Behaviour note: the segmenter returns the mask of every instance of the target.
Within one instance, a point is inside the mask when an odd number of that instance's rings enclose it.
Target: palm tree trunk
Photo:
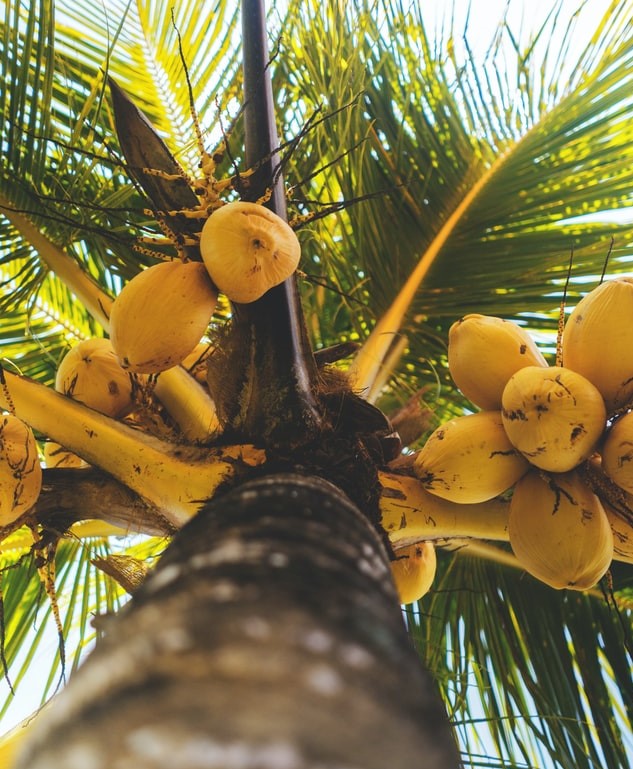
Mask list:
[[[155,570],[119,615],[105,622],[105,636],[54,703],[34,724],[32,738],[15,769],[163,769],[321,769],[339,767],[366,769],[453,769],[460,763],[443,704],[429,675],[421,668],[406,631],[390,576],[388,556],[372,525],[336,487],[316,477],[285,474],[255,479],[208,503],[176,536]]]

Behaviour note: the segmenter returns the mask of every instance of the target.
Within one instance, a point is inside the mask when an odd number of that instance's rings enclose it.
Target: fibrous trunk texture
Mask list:
[[[16,769],[338,769],[452,769],[460,764],[446,713],[430,676],[423,670],[407,635],[390,575],[388,557],[372,526],[336,487],[318,478],[287,474],[254,479],[211,502],[177,534],[156,569],[119,615],[105,623],[105,636],[56,701],[38,721]]]

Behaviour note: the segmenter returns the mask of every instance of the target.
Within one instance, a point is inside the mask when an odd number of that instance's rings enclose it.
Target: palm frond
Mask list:
[[[158,232],[156,225],[143,211],[144,199],[135,189],[117,152],[113,116],[104,98],[107,71],[127,84],[132,72],[135,78],[129,85],[184,162],[190,166],[199,157],[189,99],[197,99],[195,109],[204,121],[217,114],[215,99],[230,101],[231,84],[239,71],[233,49],[227,57],[237,14],[221,2],[204,18],[194,3],[180,4],[172,19],[170,3],[152,2],[133,7],[128,3],[115,3],[96,9],[88,4],[59,4],[54,19],[50,2],[7,5],[1,33],[3,82],[0,97],[3,105],[2,160],[0,167],[0,213],[24,215],[53,243],[62,248],[109,293],[113,293],[149,259],[133,249],[137,237],[144,232]],[[17,315],[19,302],[43,305],[48,299],[41,292],[63,296],[66,289],[45,267],[29,239],[6,218],[0,217],[0,256],[5,284],[1,302],[4,311]],[[73,326],[99,334],[85,310],[75,306]]]
[[[0,553],[3,605],[4,653],[8,674],[0,684],[0,718],[12,718],[12,713],[37,708],[53,695],[61,682],[62,664],[59,652],[59,640],[48,601],[29,550],[22,546],[16,549],[6,548]],[[164,547],[163,539],[155,538],[94,537],[81,539],[65,539],[60,542],[56,557],[56,590],[62,619],[65,651],[65,677],[69,675],[98,637],[98,620],[119,609],[125,599],[125,593],[117,582],[94,565],[93,561],[119,552],[151,562]],[[13,538],[19,545],[21,540],[17,531]]]
[[[399,368],[416,387],[441,381],[448,386],[442,350],[449,324],[469,311],[530,320],[536,331],[552,329],[570,252],[574,251],[574,280],[597,280],[612,237],[616,238],[609,271],[626,271],[630,254],[631,225],[609,223],[607,213],[631,207],[631,130],[628,76],[631,61],[630,2],[613,2],[592,40],[574,63],[564,62],[574,72],[563,88],[558,79],[559,52],[550,44],[543,54],[533,37],[521,45],[517,37],[513,71],[501,58],[500,43],[493,41],[483,67],[467,46],[459,59],[453,37],[430,43],[421,14],[398,3],[357,3],[347,13],[330,9],[306,20],[303,9],[296,14],[296,40],[278,64],[287,104],[298,103],[297,122],[315,105],[359,98],[358,104],[334,120],[321,122],[295,166],[297,179],[306,176],[306,156],[321,164],[333,159],[341,146],[364,145],[312,180],[311,197],[346,198],[383,190],[385,195],[345,210],[334,227],[332,216],[308,240],[308,254],[323,273],[335,274],[343,291],[362,301],[346,307],[349,333],[363,339],[392,304],[414,269],[428,257],[419,287],[410,284],[396,316],[406,312],[406,322],[381,329],[379,363],[395,333],[405,334],[410,344]],[[483,175],[490,175],[447,234],[442,228]],[[537,35],[544,39],[566,23],[559,9]],[[333,80],[342,60],[346,77],[342,87]],[[564,51],[575,28],[570,25],[560,45]]]
[[[521,571],[465,556],[444,556],[441,575],[434,591],[407,615],[428,664],[436,670],[464,748],[466,765],[479,766],[477,756],[494,757],[506,766],[533,767],[548,765],[564,768],[627,767],[631,749],[633,678],[630,613],[625,600],[619,597],[619,613],[602,597],[548,589]],[[620,590],[627,591],[631,576],[626,572],[615,577]]]

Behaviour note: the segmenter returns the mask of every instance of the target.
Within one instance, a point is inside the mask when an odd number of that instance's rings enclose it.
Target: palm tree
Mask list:
[[[149,767],[187,742],[173,716],[176,680],[190,692],[187,723],[197,720],[220,668],[182,664],[184,648],[203,631],[226,632],[224,664],[240,670],[225,701],[211,705],[234,730],[205,752],[236,765],[300,765],[289,745],[319,744],[332,732],[331,755],[370,767],[409,761],[442,728],[409,729],[437,713],[429,682],[402,640],[394,591],[385,578],[387,559],[367,518],[389,533],[392,546],[429,538],[442,543],[435,590],[406,616],[419,656],[438,682],[467,766],[571,766],[628,766],[632,693],[627,605],[628,567],[614,562],[612,592],[559,593],[537,583],[519,570],[505,541],[506,501],[469,505],[441,504],[391,462],[388,428],[373,403],[392,416],[408,447],[415,450],[432,427],[472,406],[452,387],[445,363],[447,327],[467,312],[489,313],[526,322],[551,356],[570,249],[574,253],[569,305],[598,281],[611,237],[615,238],[608,273],[626,272],[631,228],[588,216],[630,206],[631,148],[627,73],[632,51],[630,2],[614,2],[582,54],[569,61],[574,25],[556,8],[528,42],[499,27],[515,44],[516,61],[502,66],[500,37],[492,43],[481,68],[454,27],[431,38],[419,13],[398,3],[291,3],[283,15],[269,17],[273,53],[270,69],[280,124],[281,148],[289,217],[314,216],[299,232],[303,248],[301,295],[307,326],[248,367],[235,340],[251,333],[258,351],[281,325],[268,304],[219,309],[210,332],[224,356],[213,395],[225,433],[216,436],[217,415],[205,391],[180,367],[160,375],[156,387],[159,439],[99,415],[52,391],[56,366],[70,341],[105,333],[112,294],[156,257],[135,247],[139,235],[159,232],[138,177],[107,87],[106,72],[150,118],[182,165],[194,170],[200,152],[192,126],[189,85],[208,148],[226,132],[229,150],[217,166],[218,179],[245,169],[263,154],[252,149],[252,110],[242,110],[239,15],[222,2],[203,20],[195,3],[165,4],[57,5],[42,1],[25,9],[5,2],[2,32],[2,223],[4,407],[90,462],[90,468],[46,470],[44,490],[28,522],[38,542],[32,559],[28,528],[7,527],[3,544],[3,659],[17,687],[35,656],[30,628],[43,601],[39,578],[50,588],[51,554],[56,552],[57,594],[69,606],[59,627],[75,668],[82,648],[92,640],[89,616],[113,611],[164,545],[217,489],[216,500],[181,533],[119,620],[96,622],[106,635],[76,688],[112,705],[86,748],[97,759],[124,722]],[[323,380],[331,344],[360,345],[348,369],[364,401],[331,382],[316,400],[291,398],[290,420],[270,419],[262,397],[297,360]],[[343,616],[346,621],[304,636],[321,645],[345,631],[347,658],[388,660],[371,697],[363,669],[352,682],[341,674],[330,646],[311,667],[296,657],[297,637],[316,617]],[[253,650],[268,650],[267,675],[281,657],[295,666],[296,682],[311,680],[310,722],[294,723],[283,688],[254,684]],[[43,766],[80,737],[98,705],[70,698],[50,709]],[[345,416],[329,438],[370,456],[364,464],[315,460],[319,418],[334,411]],[[210,621],[197,597],[222,588],[251,588],[250,623],[235,633],[230,601],[215,600]],[[252,559],[211,558],[204,569],[182,573],[182,564],[260,538],[268,547]],[[151,719],[171,728],[145,733],[135,701],[116,698],[146,690],[155,695]],[[337,514],[314,538],[300,521],[325,498]],[[256,759],[236,742],[254,726],[269,739]],[[249,533],[265,498],[269,528],[263,539]],[[251,384],[249,408],[235,411],[235,393],[243,378]],[[171,673],[160,680],[142,664],[150,656]],[[115,539],[127,530],[149,536],[120,546]],[[59,677],[60,654],[44,688],[50,694]],[[362,552],[372,567],[360,582],[356,563]],[[174,608],[191,624],[163,624]],[[238,702],[240,716],[224,719],[228,704]],[[322,701],[329,690],[332,711],[324,722]],[[272,731],[277,723],[295,724],[290,735]],[[387,706],[370,713],[358,705],[377,701]],[[306,572],[321,588],[305,591]],[[345,699],[331,695],[343,679]],[[297,605],[314,610],[299,618]]]

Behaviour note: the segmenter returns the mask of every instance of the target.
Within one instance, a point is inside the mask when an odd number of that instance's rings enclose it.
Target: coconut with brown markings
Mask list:
[[[515,373],[504,389],[502,399],[502,420],[511,443],[536,467],[553,472],[565,472],[571,470],[589,457],[606,427],[606,408],[601,395],[594,385],[575,371],[560,367],[525,367]]]
[[[133,393],[133,382],[129,372],[122,368],[110,340],[103,338],[94,338],[81,341],[72,347],[66,354],[59,365],[56,373],[55,386],[56,390],[106,415],[118,418],[127,415],[134,406]]]
[[[435,545],[431,542],[420,542],[413,545],[397,550],[395,560],[391,561],[391,571],[398,592],[400,604],[410,604],[420,600],[430,589],[436,574],[437,564]]]
[[[37,502],[42,486],[42,471],[38,455],[37,445],[32,429],[16,416],[5,414],[0,416],[0,526],[6,526],[14,522],[29,510]]]
[[[511,501],[508,528],[511,547],[520,564],[534,577],[556,589],[586,590],[596,584],[607,571],[614,555],[613,536],[609,520],[599,499],[584,482],[577,471],[547,475],[533,469],[516,484]]]
[[[416,457],[413,468],[416,475],[430,493],[451,501],[465,503],[476,503],[491,499],[509,489],[529,468],[528,462],[511,443],[504,429],[500,412],[486,411],[457,417],[443,424],[434,431]]]
[[[205,223],[200,238],[200,250],[205,265],[214,283],[232,302],[249,303],[258,299],[273,287],[283,282],[295,272],[299,262],[301,250],[299,242],[293,230],[283,219],[263,205],[242,201],[236,201],[227,204],[214,211]]]
[[[132,372],[151,374],[159,373],[180,363],[196,346],[206,332],[217,302],[217,293],[203,264],[199,262],[185,262],[176,260],[157,264],[145,269],[125,285],[113,304],[110,318],[112,343],[122,367]]]
[[[515,323],[498,317],[469,313],[451,326],[448,338],[448,366],[453,380],[462,393],[473,403],[485,410],[500,410],[503,390],[511,376],[523,367],[530,366],[546,367],[547,363],[534,341],[527,331]]]
[[[628,493],[633,494],[633,412],[629,412],[614,421],[606,434],[601,450],[602,460],[602,469],[616,485]]]

